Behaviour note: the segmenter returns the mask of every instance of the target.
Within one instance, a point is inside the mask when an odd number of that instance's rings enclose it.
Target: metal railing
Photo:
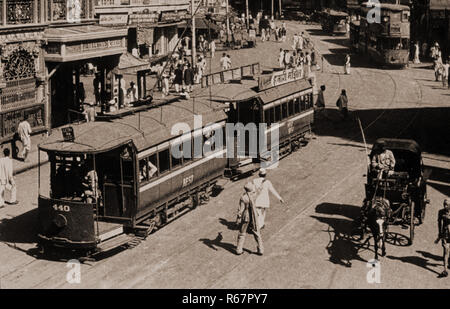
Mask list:
[[[225,70],[204,75],[201,79],[201,87],[204,88],[216,84],[224,83],[231,80],[241,79],[245,76],[254,76],[260,74],[260,66],[259,62],[239,67],[237,67]]]

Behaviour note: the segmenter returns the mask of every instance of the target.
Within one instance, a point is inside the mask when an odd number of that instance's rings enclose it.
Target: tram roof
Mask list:
[[[257,88],[257,82],[254,80],[250,80],[246,81],[244,80],[240,82],[233,82],[217,84],[213,85],[208,88],[202,89],[201,96],[209,99],[211,93],[211,100],[218,102],[234,102],[245,101],[257,96],[258,95]]]
[[[161,112],[161,107],[152,109],[131,115],[109,121],[99,121],[67,125],[63,127],[71,126],[74,131],[75,140],[72,142],[64,142],[61,129],[57,129],[39,146],[41,150],[65,153],[99,153],[108,151],[128,142],[132,141],[136,147],[138,151],[140,151],[176,137],[170,133],[172,128],[176,123],[187,123],[193,130],[194,124],[193,104],[195,107],[195,113],[202,116],[202,125],[221,121],[227,118],[223,104],[197,97],[194,102],[192,98],[188,100],[179,100],[163,106]]]
[[[409,12],[410,8],[408,6],[404,5],[397,4],[381,3],[377,3],[376,6],[382,8],[380,9],[385,9],[393,11],[399,11],[408,10]],[[370,9],[371,7],[375,5],[375,3],[363,2],[361,5],[362,8],[366,8]]]
[[[324,14],[326,14],[332,16],[347,17],[348,15],[348,13],[340,11],[332,10],[326,10],[321,12]]]
[[[417,142],[413,140],[409,139],[384,138],[378,138],[373,145],[372,150],[373,151],[379,150],[382,144],[385,144],[386,148],[391,149],[406,150],[416,154],[420,155],[421,151],[421,149]]]
[[[312,86],[308,80],[304,79],[299,79],[279,86],[270,88],[261,92],[258,94],[263,103],[266,104],[293,94],[297,92],[303,91],[308,89],[312,89]]]

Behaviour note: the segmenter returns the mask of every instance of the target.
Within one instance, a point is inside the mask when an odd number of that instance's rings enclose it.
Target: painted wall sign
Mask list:
[[[101,16],[100,14],[99,23],[101,25],[124,25],[128,24],[128,15],[126,14],[102,14]]]

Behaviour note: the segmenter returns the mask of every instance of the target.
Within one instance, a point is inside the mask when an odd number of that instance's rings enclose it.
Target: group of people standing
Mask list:
[[[431,58],[433,59],[433,63],[435,76],[435,80],[438,81],[442,81],[443,87],[447,87],[450,88],[449,77],[449,61],[450,57],[444,61],[443,62],[442,56],[442,52],[438,43],[436,42],[430,49]]]
[[[274,38],[274,41],[279,42],[284,42],[286,41],[287,33],[286,23],[284,22],[279,26],[276,25],[274,20],[272,18],[267,24],[267,15],[265,18],[266,22],[261,26],[261,40],[264,41],[270,41],[273,34]]]

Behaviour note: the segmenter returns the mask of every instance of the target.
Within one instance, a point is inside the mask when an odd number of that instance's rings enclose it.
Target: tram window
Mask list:
[[[281,119],[281,106],[279,105],[277,106],[275,106],[275,121],[273,122],[279,122]]]
[[[190,150],[184,147],[183,148],[183,162],[185,163],[192,160],[193,158],[193,142],[191,138],[189,141],[191,144]],[[186,142],[187,141],[183,142],[186,143]]]
[[[157,154],[155,153],[148,158],[148,163],[147,165],[149,169],[149,179],[154,178],[158,176],[158,170],[157,166],[158,166],[157,158]]]
[[[301,96],[300,99],[300,109],[301,111],[305,111],[306,109],[306,96]]]
[[[142,158],[139,162],[139,179],[141,182],[144,181],[148,180],[148,177],[147,158],[143,159]]]
[[[208,132],[204,135],[203,136],[203,145],[204,155],[208,155],[209,154],[215,150],[215,141],[213,135],[214,137],[214,132],[213,130],[209,132]]]
[[[409,13],[406,11],[402,13],[402,22],[408,22],[409,20]]]
[[[275,110],[273,107],[269,109],[270,111],[270,120],[271,124],[274,123],[275,123]]]
[[[290,100],[288,103],[288,107],[289,115],[293,115],[294,113],[294,102],[295,98],[294,100]]]
[[[300,113],[301,109],[300,107],[301,103],[301,97],[299,97],[295,99],[294,104],[295,112],[296,114]]]
[[[178,158],[176,157],[172,154],[171,153],[172,169],[176,167],[181,165],[182,163],[182,158]],[[183,150],[182,145],[176,145],[173,147],[175,147],[181,151]]]
[[[271,109],[266,109],[264,112],[264,116],[265,124],[266,122],[268,126],[270,126],[272,122],[271,121],[271,117],[270,113]]]
[[[288,116],[288,110],[287,103],[288,102],[282,104],[282,119],[286,119]]]
[[[169,149],[164,149],[166,150],[163,150],[158,153],[159,161],[159,168],[160,174],[162,174],[170,169],[170,156]]]

